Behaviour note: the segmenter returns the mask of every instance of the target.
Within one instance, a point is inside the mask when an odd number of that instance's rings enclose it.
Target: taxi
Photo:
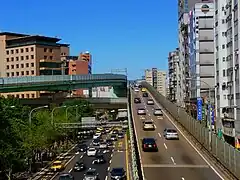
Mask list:
[[[104,128],[102,127],[98,127],[97,130],[98,131],[102,132],[103,130],[104,132]]]
[[[64,163],[63,165],[62,161],[54,161],[50,168],[52,171],[62,171],[64,168]]]
[[[142,88],[141,90],[142,92],[146,92],[146,88]]]

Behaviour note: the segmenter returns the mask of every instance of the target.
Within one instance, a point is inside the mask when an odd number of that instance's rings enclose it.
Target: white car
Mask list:
[[[97,152],[98,151],[94,148],[89,148],[87,151],[87,156],[96,156]]]
[[[154,101],[152,99],[148,99],[147,104],[148,105],[154,105]]]
[[[143,124],[143,130],[155,130],[155,126],[153,122],[154,121],[144,121]]]
[[[96,133],[93,137],[93,139],[99,139],[101,135],[102,134]]]
[[[153,114],[156,116],[163,116],[163,113],[161,109],[155,109]]]
[[[108,146],[106,142],[102,142],[101,144],[100,142],[99,148],[102,149],[107,149]]]
[[[146,115],[146,110],[144,108],[140,108],[137,110],[137,114],[140,115]]]
[[[139,92],[139,89],[137,88],[134,89],[135,92]]]
[[[178,133],[175,129],[167,128],[163,131],[165,132],[163,133],[165,138],[168,140],[169,139],[177,139],[178,141],[179,137]]]

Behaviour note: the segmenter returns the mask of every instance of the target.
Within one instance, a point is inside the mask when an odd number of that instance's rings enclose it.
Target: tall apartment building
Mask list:
[[[157,89],[158,92],[165,96],[166,96],[166,72],[164,71],[158,70],[157,68],[153,68],[151,69],[146,69],[145,72],[145,81],[147,82]]]
[[[240,76],[239,65],[240,57],[239,59],[240,36],[239,31],[240,33],[240,4],[239,0],[217,0],[215,3],[215,63],[216,61],[215,68],[216,74],[215,79],[216,83],[215,96],[215,101],[217,121],[216,125],[218,130],[222,130],[225,140],[233,144],[239,148],[240,140],[240,86],[240,82],[239,78]]]
[[[0,71],[0,77],[11,77],[28,76],[51,75],[62,75],[62,70],[61,53],[62,49],[67,55],[69,52],[69,44],[63,44],[57,43],[62,39],[52,37],[48,37],[37,35],[31,35],[14,33],[6,32],[0,32],[0,64],[1,62]],[[47,92],[28,92],[6,93],[1,94],[7,96],[11,95],[20,98],[36,98],[42,95],[46,95]]]
[[[181,77],[179,63],[179,48],[177,48],[177,49],[171,52],[169,52],[168,59],[168,76],[169,80],[168,84],[169,88],[169,97],[170,101],[174,102],[179,104],[180,99],[181,101],[181,96],[182,96],[180,88],[181,86],[180,79]]]
[[[196,3],[192,9],[189,13],[189,23],[188,25],[189,33],[188,37],[189,41],[189,70],[190,76],[192,80],[189,81],[190,93],[190,102],[196,104],[197,102],[197,98],[200,97],[204,98],[208,96],[209,92],[209,88],[213,90],[211,96],[214,100],[215,75],[214,68],[215,70],[214,63],[214,28],[213,30],[214,22],[214,3]]]
[[[186,104],[189,104],[190,101],[189,96],[190,98],[189,85],[189,79],[188,81],[189,75],[189,60],[188,39],[188,22],[189,18],[188,17],[189,9],[192,9],[196,3],[207,2],[213,2],[213,0],[178,0],[178,32],[179,42],[178,40],[180,53],[179,54],[180,61],[179,65],[180,71],[180,79],[179,79],[181,86],[179,94],[181,94],[181,97],[179,97],[178,104],[179,106],[186,107]]]

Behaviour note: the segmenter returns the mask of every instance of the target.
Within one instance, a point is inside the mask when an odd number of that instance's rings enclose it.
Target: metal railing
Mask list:
[[[90,123],[55,123],[55,126],[57,126],[61,128],[71,129],[72,128],[92,128],[101,127],[105,128],[110,127],[114,127],[127,126],[127,123],[121,122],[104,122],[106,123],[102,122],[94,122]]]
[[[143,87],[147,88],[150,93],[152,94],[156,101],[160,103],[163,107],[165,109],[170,113],[172,117],[176,119],[180,124],[184,126],[187,131],[206,149],[224,166],[235,176],[240,179],[240,151],[235,148],[226,142],[220,139],[217,135],[213,133],[209,133],[209,129],[205,127],[205,124],[201,124],[200,121],[198,121],[192,117],[183,109],[179,107],[171,102],[165,97],[156,91],[156,89],[154,88],[149,84],[145,82],[142,82]]]

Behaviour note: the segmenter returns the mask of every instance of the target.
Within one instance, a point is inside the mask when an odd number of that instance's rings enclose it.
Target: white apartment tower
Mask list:
[[[153,68],[151,69],[146,69],[145,72],[145,81],[149,83],[151,85],[156,88],[158,92],[165,96],[167,95],[166,88],[166,72],[164,71],[158,70],[157,68]]]
[[[225,140],[239,148],[240,138],[240,80],[239,61],[240,33],[240,0],[216,0],[215,3],[215,74],[215,81],[216,85],[215,92],[216,117],[217,121],[216,125],[218,130],[221,130],[224,136]]]

